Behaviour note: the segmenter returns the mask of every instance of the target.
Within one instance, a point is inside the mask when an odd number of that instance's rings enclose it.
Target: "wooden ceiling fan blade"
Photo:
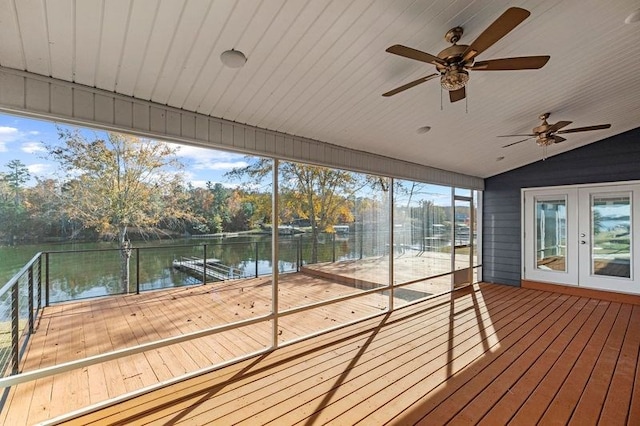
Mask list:
[[[471,43],[463,55],[465,61],[475,57],[484,51],[506,35],[527,18],[531,12],[521,8],[513,7],[508,9],[480,34],[473,43]]]
[[[544,66],[550,58],[550,56],[543,55],[545,56],[536,56],[520,57],[496,59],[484,61],[478,61],[470,68],[475,71],[491,71],[514,70],[538,69]]]
[[[561,134],[587,131],[598,130],[607,129],[611,127],[611,124],[602,124],[604,125],[599,125],[583,127],[578,128],[568,129],[557,132],[555,133],[561,133]]]
[[[382,96],[387,97],[392,96],[396,94],[418,85],[423,83],[436,77],[440,75],[436,73],[437,74],[432,74],[413,81],[401,86],[394,89],[383,94]]]
[[[546,133],[555,133],[560,129],[561,129],[572,123],[572,121],[560,121],[550,126],[546,131]],[[566,131],[562,132],[560,133],[565,133]]]
[[[405,46],[397,44],[390,47],[386,49],[387,52],[404,57],[428,63],[446,65],[446,61],[438,57],[422,51]]]
[[[562,137],[554,135],[553,137],[554,143],[560,143],[566,141],[566,139]]]
[[[511,146],[533,139],[533,137],[530,137],[519,141],[508,144],[503,146],[502,148],[510,147]]]
[[[465,98],[466,97],[466,93],[465,86],[461,88],[453,91],[449,91],[450,102],[456,102],[461,100]]]
[[[522,137],[526,136],[528,137],[532,137],[537,136],[534,134],[513,134],[509,135],[501,135],[496,137]]]

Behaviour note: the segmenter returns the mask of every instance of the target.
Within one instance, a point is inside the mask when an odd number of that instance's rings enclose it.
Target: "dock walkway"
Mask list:
[[[246,274],[240,269],[222,264],[219,259],[207,259],[206,262],[202,258],[194,257],[181,257],[181,260],[174,260],[172,264],[174,268],[187,273],[190,275],[202,279],[206,274],[206,280],[223,281],[233,279],[247,278]]]

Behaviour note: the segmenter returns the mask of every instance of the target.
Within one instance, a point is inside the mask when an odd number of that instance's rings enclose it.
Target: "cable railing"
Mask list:
[[[42,282],[41,278],[42,260],[42,253],[38,253],[0,289],[0,369],[3,377],[17,374],[19,370],[19,364],[30,337],[34,333],[35,325],[42,306]],[[0,406],[2,406],[8,394],[8,389],[5,389],[0,401]]]
[[[55,303],[105,296],[134,293],[138,294],[144,291],[267,275],[272,273],[270,243],[263,241],[240,241],[199,244],[187,244],[132,247],[125,258],[121,249],[117,248],[48,251],[43,253],[44,295],[46,306]],[[291,247],[281,250],[281,259],[278,265],[280,272],[298,272],[301,263],[299,241],[294,241]]]

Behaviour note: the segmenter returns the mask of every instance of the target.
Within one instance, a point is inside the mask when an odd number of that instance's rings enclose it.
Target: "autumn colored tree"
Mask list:
[[[40,237],[54,237],[58,238],[66,236],[73,236],[76,223],[72,222],[66,213],[61,196],[63,189],[58,181],[50,178],[42,179],[35,177],[36,181],[36,185],[29,188],[26,192],[27,203],[28,207],[30,228]]]
[[[191,217],[191,212],[185,209],[185,193],[180,187],[181,178],[177,172],[182,166],[175,156],[176,150],[164,143],[116,133],[107,133],[106,138],[87,139],[81,132],[58,128],[61,145],[46,146],[49,156],[58,162],[67,176],[63,193],[65,211],[72,220],[79,220],[85,228],[93,228],[103,235],[113,236],[118,240],[121,256],[121,282],[124,292],[129,290],[129,262],[131,255],[129,232],[134,226],[139,232],[152,232],[160,224]]]
[[[352,206],[349,200],[364,184],[355,173],[329,168],[291,162],[281,162],[278,172],[280,197],[279,218],[283,223],[295,218],[307,219],[310,224],[310,229],[312,236],[312,245],[311,262],[317,262],[318,256],[318,237],[321,232],[332,231],[332,225],[353,220]],[[255,182],[264,182],[272,174],[272,161],[267,159],[258,159],[243,168],[233,170],[229,175],[234,177],[247,176]]]

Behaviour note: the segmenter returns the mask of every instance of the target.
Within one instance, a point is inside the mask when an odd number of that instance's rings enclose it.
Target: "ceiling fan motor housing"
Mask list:
[[[436,63],[434,64],[440,73],[444,73],[452,69],[460,69],[466,66],[471,66],[473,59],[463,63],[460,62],[464,53],[465,53],[468,47],[467,45],[459,45],[455,44],[441,51],[437,56],[447,62],[447,65]]]

